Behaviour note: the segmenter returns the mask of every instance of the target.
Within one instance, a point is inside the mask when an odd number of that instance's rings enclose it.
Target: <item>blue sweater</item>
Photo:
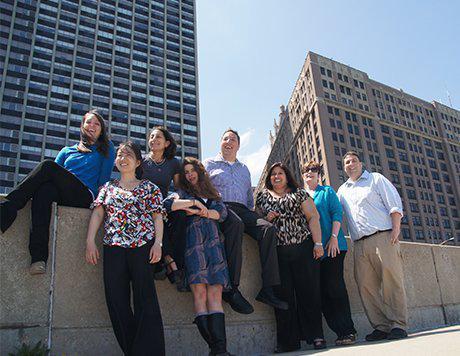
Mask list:
[[[343,214],[342,207],[336,194],[332,187],[318,185],[314,194],[313,199],[320,216],[320,223],[322,235],[322,239],[325,255],[327,254],[326,247],[332,233],[332,225],[333,221],[338,221],[342,224],[342,216]],[[347,244],[342,229],[340,229],[338,236],[338,244],[341,251],[347,250]]]
[[[115,151],[113,143],[109,142],[109,148],[108,157],[105,157],[97,150],[96,145],[89,146],[92,152],[85,153],[77,151],[78,144],[62,148],[56,157],[54,161],[75,175],[78,179],[84,183],[96,198],[98,192],[98,188],[109,181],[113,167],[115,158]]]

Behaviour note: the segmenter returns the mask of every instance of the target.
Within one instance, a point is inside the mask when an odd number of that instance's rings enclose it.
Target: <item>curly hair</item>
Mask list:
[[[193,157],[185,157],[182,163],[182,168],[180,172],[179,179],[179,184],[181,188],[189,193],[196,195],[198,197],[215,200],[220,200],[221,196],[217,190],[213,185],[210,179],[208,174],[203,165],[199,160]],[[185,174],[185,165],[192,165],[195,171],[198,175],[198,183],[195,187],[187,181]]]
[[[156,126],[151,129],[149,136],[153,133],[153,131],[157,130],[162,132],[164,136],[166,141],[169,141],[169,146],[165,148],[164,154],[164,158],[169,159],[171,159],[175,157],[177,148],[177,144],[171,133],[164,127],[160,126]]]

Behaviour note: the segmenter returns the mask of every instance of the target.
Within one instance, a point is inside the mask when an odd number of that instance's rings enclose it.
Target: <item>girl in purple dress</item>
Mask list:
[[[194,322],[203,338],[208,344],[211,355],[229,355],[226,348],[225,320],[222,305],[222,292],[224,288],[228,288],[229,280],[228,271],[222,242],[219,237],[217,222],[225,220],[227,212],[218,192],[213,186],[203,165],[196,158],[186,157],[183,162],[179,180],[182,190],[168,197],[163,203],[167,211],[184,210],[187,214],[185,262],[186,277],[192,291],[194,300],[194,307],[196,315]]]

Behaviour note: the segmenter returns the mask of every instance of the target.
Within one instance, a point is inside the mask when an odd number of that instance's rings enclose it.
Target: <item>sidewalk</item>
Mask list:
[[[367,355],[376,356],[449,356],[456,356],[460,355],[460,325],[424,331],[410,334],[408,338],[402,340],[371,343],[367,342],[360,342],[355,345],[346,347],[331,347],[325,350],[309,350],[298,352],[286,353],[282,355],[311,355],[328,356],[332,355],[343,356]]]

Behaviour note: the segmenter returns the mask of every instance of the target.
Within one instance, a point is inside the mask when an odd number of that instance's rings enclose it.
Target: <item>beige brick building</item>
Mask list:
[[[276,161],[283,161],[291,167],[299,181],[301,181],[300,166],[312,159],[321,163],[324,173],[323,182],[337,189],[346,179],[341,160],[343,154],[350,149],[360,153],[366,169],[381,172],[394,183],[402,197],[405,214],[402,227],[403,239],[439,243],[454,236],[459,245],[460,235],[460,112],[435,101],[430,103],[406,93],[370,79],[366,73],[309,51],[286,108],[282,105],[279,120],[275,120],[274,134],[270,134],[272,149],[258,187],[260,189],[265,178],[268,167]]]

